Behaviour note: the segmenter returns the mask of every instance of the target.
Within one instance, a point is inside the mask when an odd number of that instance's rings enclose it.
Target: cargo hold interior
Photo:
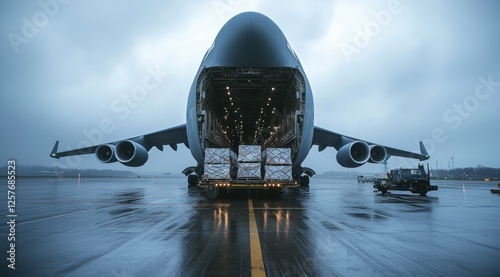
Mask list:
[[[204,70],[201,74],[196,88],[197,102],[197,113],[199,137],[202,148],[228,148],[237,153],[239,145],[260,145],[263,150],[269,147],[291,148],[292,160],[296,155],[300,144],[305,106],[305,82],[300,72],[294,68],[252,68],[212,67]]]

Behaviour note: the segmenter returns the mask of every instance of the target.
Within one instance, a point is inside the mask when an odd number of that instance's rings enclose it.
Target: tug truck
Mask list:
[[[210,198],[215,198],[221,193],[237,189],[255,189],[268,190],[274,194],[279,195],[283,187],[290,187],[294,188],[299,186],[299,180],[293,180],[292,173],[291,148],[268,148],[261,152],[261,145],[239,145],[237,154],[228,148],[205,148],[204,171],[197,185],[202,188],[205,195]]]
[[[430,172],[428,167],[426,173],[422,164],[419,164],[417,169],[402,168],[390,170],[387,174],[387,178],[375,179],[373,187],[384,194],[389,190],[411,191],[413,193],[417,193],[424,197],[428,191],[438,190],[438,186],[430,184]]]

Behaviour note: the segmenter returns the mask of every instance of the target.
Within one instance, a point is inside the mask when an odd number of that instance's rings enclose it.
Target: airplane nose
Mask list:
[[[286,39],[279,27],[271,20],[262,14],[251,12],[237,15],[226,23],[217,36],[214,46],[215,53],[212,57],[212,62],[227,66],[257,67],[280,66],[287,66],[290,62],[289,52]]]

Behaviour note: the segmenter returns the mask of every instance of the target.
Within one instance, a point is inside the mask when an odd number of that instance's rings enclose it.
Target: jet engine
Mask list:
[[[342,146],[338,151],[336,157],[337,161],[341,166],[349,168],[353,168],[358,167],[366,163],[370,158],[370,149],[368,145],[364,142],[360,141],[355,141]]]
[[[117,161],[117,159],[115,153],[115,146],[111,144],[105,144],[98,146],[95,152],[96,157],[99,162],[106,163],[112,163]]]
[[[130,140],[125,140],[117,143],[116,148],[116,156],[118,161],[123,164],[127,166],[134,167],[138,167],[144,165],[148,159],[148,151],[145,147],[138,143]]]
[[[368,162],[373,163],[381,163],[385,161],[387,157],[387,152],[385,148],[385,147],[378,145],[371,145],[370,148],[370,158]]]

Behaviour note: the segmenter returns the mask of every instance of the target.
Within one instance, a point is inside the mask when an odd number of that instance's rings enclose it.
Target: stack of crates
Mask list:
[[[266,148],[262,153],[263,165],[265,168],[265,172],[264,176],[266,181],[273,180],[292,180],[292,173],[291,148]]]
[[[261,168],[261,145],[240,145],[238,151],[238,168],[237,179],[262,179]]]
[[[222,180],[231,180],[232,170],[237,159],[236,154],[228,148],[205,148],[204,173],[204,178]]]

